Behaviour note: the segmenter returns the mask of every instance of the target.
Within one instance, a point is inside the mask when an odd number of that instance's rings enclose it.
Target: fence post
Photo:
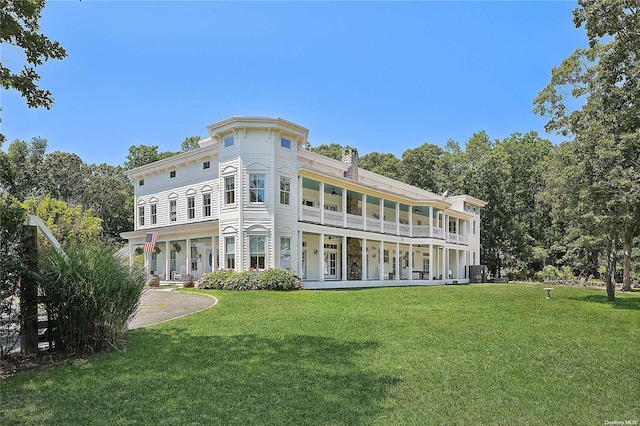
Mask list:
[[[37,255],[37,228],[34,226],[25,226],[25,232],[26,236],[25,243],[28,259],[27,265],[29,269],[24,272],[20,279],[20,301],[21,323],[21,349],[23,354],[35,353],[38,349],[38,290],[37,282],[34,274],[37,270],[38,266]]]

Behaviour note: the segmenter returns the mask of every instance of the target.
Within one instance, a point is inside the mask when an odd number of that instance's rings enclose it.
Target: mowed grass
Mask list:
[[[288,293],[211,291],[221,302],[209,310],[182,319],[130,333],[127,352],[105,354],[46,371],[25,374],[2,381],[0,424],[122,425],[137,424],[183,425],[288,425],[505,424],[603,424],[607,421],[640,420],[640,369],[637,364],[640,345],[640,294],[618,294],[618,302],[610,305],[601,289],[556,287],[548,301],[541,285],[506,284],[409,288],[390,288],[347,291],[305,291]]]

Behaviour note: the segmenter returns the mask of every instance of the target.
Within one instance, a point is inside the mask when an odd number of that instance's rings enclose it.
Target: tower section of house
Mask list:
[[[303,279],[306,288],[328,288],[396,285],[426,285],[468,281],[468,266],[480,264],[480,209],[487,203],[467,195],[446,197],[358,168],[358,150],[347,149],[340,162],[302,149],[307,140],[308,129],[279,118],[232,117],[207,127],[208,137],[200,141],[200,148],[131,170],[128,175],[135,185],[135,230],[121,235],[129,240],[132,261],[142,250],[146,236],[157,234],[156,248],[145,256],[147,269],[167,280],[178,279],[185,274],[199,276],[217,269],[262,270],[277,267],[289,269]]]

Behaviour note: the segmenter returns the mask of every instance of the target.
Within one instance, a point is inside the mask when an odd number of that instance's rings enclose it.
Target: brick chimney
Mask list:
[[[349,169],[344,173],[344,177],[357,181],[358,179],[358,154],[357,149],[353,148],[345,148],[342,155],[342,162],[349,165]]]

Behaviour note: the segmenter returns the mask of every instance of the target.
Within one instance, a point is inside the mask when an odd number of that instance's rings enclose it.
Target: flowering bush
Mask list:
[[[209,273],[203,276],[198,283],[198,287],[204,289],[233,290],[269,290],[288,291],[302,289],[303,287],[299,279],[291,272],[284,269],[277,268],[262,272],[253,270],[237,272],[230,270],[222,270]]]

